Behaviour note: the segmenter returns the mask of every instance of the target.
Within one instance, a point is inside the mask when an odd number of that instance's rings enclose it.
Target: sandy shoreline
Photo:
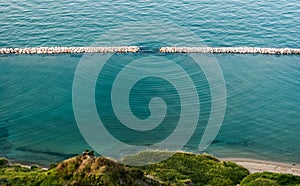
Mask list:
[[[251,172],[249,173],[262,172],[267,172],[286,173],[295,175],[300,176],[300,165],[289,164],[277,162],[266,161],[253,159],[239,158],[220,158],[220,160],[225,161],[231,161],[246,168]]]

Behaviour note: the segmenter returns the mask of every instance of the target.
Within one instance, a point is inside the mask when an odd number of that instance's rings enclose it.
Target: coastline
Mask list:
[[[262,160],[255,159],[239,158],[219,158],[220,160],[225,161],[231,161],[235,163],[244,167],[249,170],[252,175],[252,173],[261,172],[270,172],[279,173],[292,174],[298,176],[300,176],[300,165],[291,164],[285,163],[277,162]]]
[[[233,186],[238,185],[296,185],[300,184],[300,178],[295,171],[290,169],[290,165],[284,165],[280,163],[255,160],[230,158],[223,160],[206,153],[200,154],[185,152],[176,152],[170,157],[161,162],[156,162],[156,159],[165,155],[165,151],[147,151],[141,152],[130,157],[126,157],[120,162],[113,159],[101,156],[100,157],[94,156],[94,151],[87,150],[80,155],[64,160],[59,163],[51,165],[47,170],[35,165],[30,167],[22,168],[18,165],[12,167],[7,160],[3,159],[0,163],[0,170],[3,174],[0,175],[0,184],[17,185],[29,184],[36,185],[49,185],[49,183],[56,185],[72,185],[75,183],[79,185],[97,185],[100,183],[104,185],[192,185],[229,185]],[[231,161],[244,162],[254,161],[260,166],[265,168],[259,170],[265,172],[256,172]],[[275,172],[270,169],[270,165],[286,168],[285,170],[279,169]],[[134,166],[140,162],[142,166]],[[150,165],[151,161],[155,163]]]
[[[269,172],[280,173],[296,175],[296,176],[300,176],[300,165],[296,164],[292,164],[279,162],[263,160],[246,158],[221,158],[215,157],[221,161],[230,161],[235,163],[247,169],[248,169],[251,174],[258,172]],[[9,165],[14,166],[12,165],[17,165],[26,168],[31,168],[31,166],[37,166],[44,170],[48,170],[50,168],[45,166],[36,164],[32,164],[22,163],[16,160],[9,160]]]

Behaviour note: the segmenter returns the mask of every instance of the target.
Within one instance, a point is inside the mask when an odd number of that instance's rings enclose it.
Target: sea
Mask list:
[[[1,0],[0,5],[0,48],[28,47],[77,46],[121,46],[132,45],[141,47],[141,51],[137,53],[98,54],[0,55],[0,157],[5,157],[18,162],[48,165],[79,154],[88,149],[104,155],[110,150],[117,156],[126,155],[126,147],[154,147],[168,137],[173,137],[172,143],[163,146],[166,150],[175,143],[183,143],[178,150],[184,150],[196,153],[206,152],[221,158],[230,157],[256,159],[300,164],[300,56],[296,55],[228,54],[163,54],[159,52],[159,47],[170,46],[248,47],[300,48],[300,2],[296,0],[181,0],[168,0],[162,1],[138,0],[134,1],[112,0],[95,1],[91,0],[65,1],[43,0]],[[207,149],[198,150],[210,118],[221,118],[220,123],[212,119],[212,125],[217,129],[208,141]],[[84,90],[74,90],[74,82],[79,73]],[[89,137],[86,133],[91,125],[104,125],[99,131],[92,131]],[[227,93],[215,99],[213,91],[221,88]],[[215,114],[214,104],[226,106],[223,114],[221,110]],[[102,141],[94,136],[107,134],[107,130],[111,137]],[[211,84],[213,77],[222,77],[220,81]],[[91,90],[95,91],[87,98],[83,96]],[[87,106],[80,108],[78,113],[77,103]],[[95,105],[84,105],[90,101]],[[113,141],[121,142],[118,147]],[[97,116],[92,117],[95,108]],[[122,73],[126,78],[117,76]],[[122,124],[125,120],[131,124]],[[146,122],[152,126],[142,125]],[[84,119],[78,118],[85,115]]]

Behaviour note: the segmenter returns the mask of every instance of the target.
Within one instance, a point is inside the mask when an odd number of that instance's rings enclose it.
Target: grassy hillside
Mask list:
[[[95,157],[92,152],[86,152],[81,155],[66,160],[55,165],[51,166],[49,170],[44,170],[36,166],[32,166],[28,168],[17,165],[10,165],[8,160],[0,158],[0,186],[17,185],[95,185],[107,185],[111,186],[118,185],[175,185],[235,185],[240,184],[241,186],[264,185],[295,185],[300,184],[300,177],[287,174],[263,173],[258,173],[250,175],[248,170],[231,162],[223,162],[209,155],[200,155],[178,152],[168,159],[158,163],[141,166],[126,166],[114,160],[102,157]],[[146,158],[149,162],[153,162],[158,157],[164,156],[166,152],[142,152],[135,156],[125,157],[122,161],[128,163],[141,163]]]
[[[30,169],[17,166],[11,166],[5,165],[0,168],[0,185],[34,185],[38,186],[57,185],[83,185],[81,186],[91,185],[160,185],[158,182],[149,178],[145,177],[141,170],[131,169],[113,160],[102,157],[95,157],[90,153],[84,153],[83,155],[77,156],[66,160],[56,165],[54,165],[48,170],[44,170],[35,167]]]
[[[144,166],[138,167],[138,169],[143,171],[147,175],[159,181],[168,185],[173,185],[171,184],[180,185],[222,185],[226,186],[235,185],[241,182],[241,180],[249,174],[248,170],[234,163],[230,162],[223,162],[212,156],[204,154],[205,155],[198,155],[190,153],[180,153],[178,152],[168,159],[157,163]],[[136,155],[134,159],[133,157],[123,159],[124,162],[128,163],[128,159],[132,161],[136,158],[139,162],[144,156],[151,158],[151,157],[155,157],[155,154],[161,154],[158,152],[143,152]]]
[[[265,172],[263,173],[255,173],[248,176],[244,179],[242,180],[241,185],[242,186],[286,186],[292,186],[296,185],[300,186],[300,177],[298,176],[294,176],[290,174],[285,174],[275,173]]]

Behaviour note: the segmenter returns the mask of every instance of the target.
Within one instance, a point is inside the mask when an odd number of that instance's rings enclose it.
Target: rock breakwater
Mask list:
[[[53,54],[74,53],[135,53],[140,51],[140,47],[136,46],[117,46],[115,47],[43,47],[21,48],[0,48],[0,54]],[[272,48],[250,47],[162,47],[159,51],[163,53],[224,53],[247,54],[267,54],[288,55],[292,54],[296,55],[300,55],[300,49],[296,48]]]
[[[42,47],[22,48],[0,48],[0,54],[52,54],[73,53],[112,53],[116,52],[120,53],[124,53],[128,52],[133,53],[137,52],[141,49],[140,48],[136,46],[121,46],[117,47]]]
[[[165,53],[227,53],[246,54],[280,54],[284,55],[293,54],[300,55],[300,49],[290,48],[270,48],[250,47],[162,47],[161,49],[160,47],[160,52]]]

